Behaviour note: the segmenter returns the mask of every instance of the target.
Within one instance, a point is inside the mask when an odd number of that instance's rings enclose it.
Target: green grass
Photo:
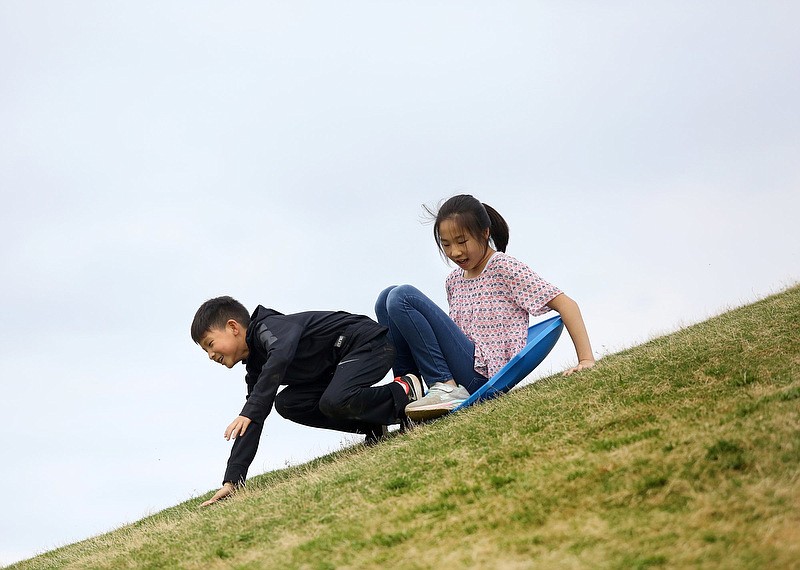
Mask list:
[[[566,379],[556,375],[502,398],[426,425],[370,448],[354,447],[300,466],[255,477],[235,498],[208,509],[197,508],[205,497],[176,506],[118,530],[41,555],[11,568],[163,568],[288,569],[473,567],[478,568],[797,568],[800,564],[800,286],[601,360],[597,368]]]

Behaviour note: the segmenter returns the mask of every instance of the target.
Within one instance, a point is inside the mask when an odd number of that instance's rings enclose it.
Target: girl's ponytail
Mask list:
[[[490,237],[494,243],[496,251],[505,252],[509,241],[509,228],[507,223],[501,215],[493,208],[487,204],[484,203],[483,205],[490,219]]]

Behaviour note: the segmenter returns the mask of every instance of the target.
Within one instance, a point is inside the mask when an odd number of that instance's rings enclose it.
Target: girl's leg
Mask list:
[[[420,369],[415,360],[410,347],[401,332],[390,318],[388,312],[387,301],[390,294],[397,286],[390,286],[381,292],[378,297],[375,306],[375,312],[378,322],[389,328],[389,340],[393,344],[396,353],[394,362],[392,366],[394,376],[396,377],[411,373],[421,377]]]
[[[403,285],[390,289],[386,295],[385,305],[393,341],[397,348],[398,336],[402,337],[403,341],[408,347],[419,370],[428,386],[453,379],[472,393],[485,383],[486,378],[474,371],[474,345],[444,311],[413,286]],[[403,374],[410,370],[400,370],[396,360],[396,373]]]

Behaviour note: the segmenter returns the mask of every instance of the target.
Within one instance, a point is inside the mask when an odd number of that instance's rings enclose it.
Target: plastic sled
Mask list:
[[[527,345],[485,384],[452,412],[458,411],[475,403],[496,397],[507,392],[534,370],[546,357],[555,345],[563,329],[563,322],[559,315],[532,325],[528,330]]]

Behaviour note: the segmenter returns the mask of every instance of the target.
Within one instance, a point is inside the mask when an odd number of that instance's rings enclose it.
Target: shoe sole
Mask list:
[[[447,414],[463,402],[458,402],[453,404],[453,406],[449,408],[435,407],[405,409],[407,417],[413,421],[420,421],[440,417]]]

